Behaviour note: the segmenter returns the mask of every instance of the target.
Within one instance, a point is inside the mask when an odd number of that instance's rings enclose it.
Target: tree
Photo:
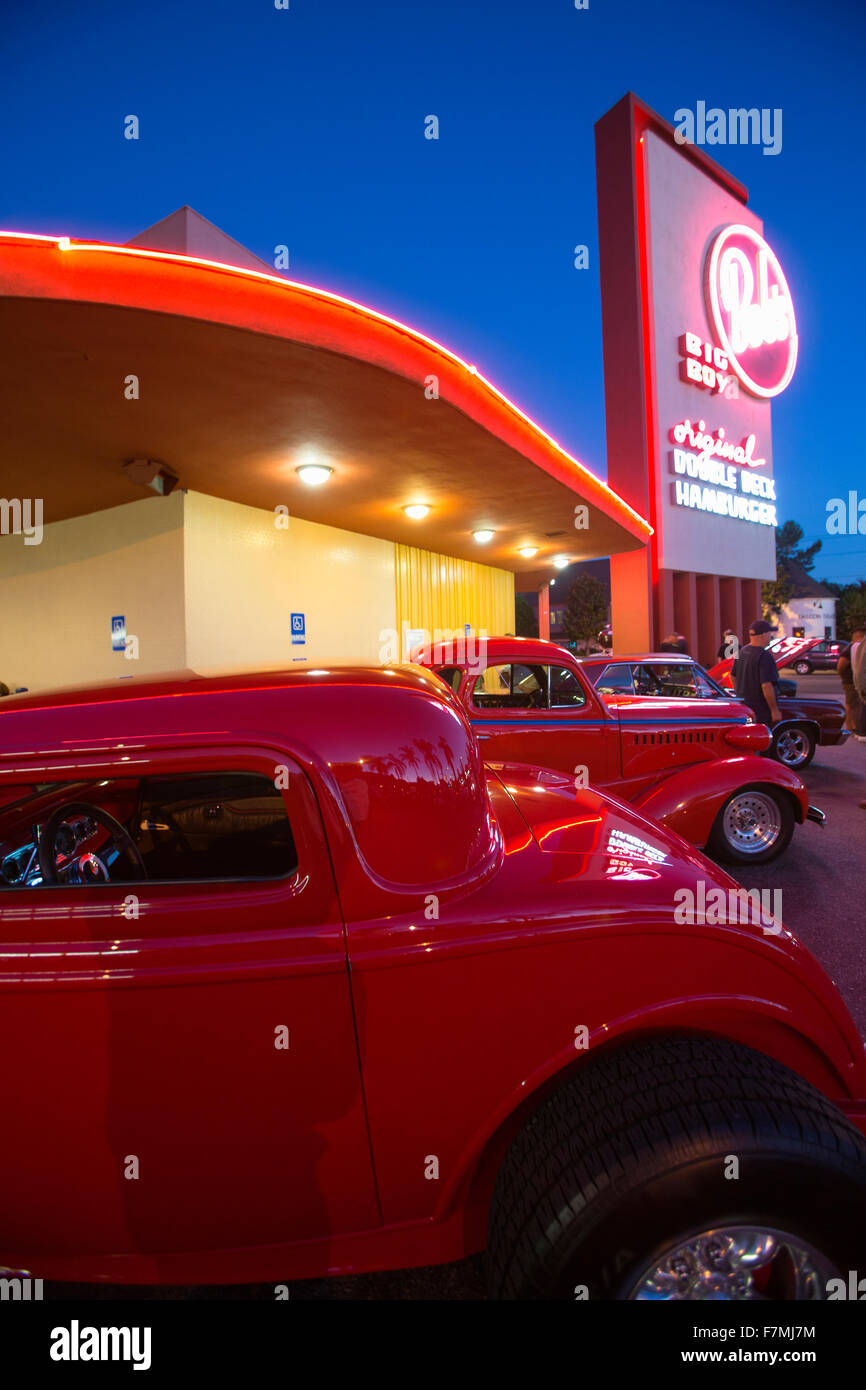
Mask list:
[[[570,588],[563,621],[566,635],[569,642],[585,647],[596,638],[598,633],[607,621],[608,607],[607,595],[603,584],[591,575],[586,573],[579,576]]]
[[[517,636],[538,638],[538,622],[534,611],[531,605],[522,595],[518,594],[515,600],[515,630]]]
[[[793,594],[793,583],[783,563],[777,559],[776,572],[776,580],[766,581],[762,584],[762,606],[765,614],[771,616],[778,616],[782,608],[791,598]]]
[[[790,520],[785,522],[781,528],[776,528],[776,549],[777,563],[785,564],[788,560],[798,564],[809,573],[813,569],[817,552],[821,549],[822,541],[819,539],[807,547],[799,547],[804,535],[802,527],[794,521]]]
[[[866,581],[861,581],[843,586],[831,586],[837,590],[836,622],[837,637],[843,640],[850,640],[853,632],[860,627],[866,629]]]

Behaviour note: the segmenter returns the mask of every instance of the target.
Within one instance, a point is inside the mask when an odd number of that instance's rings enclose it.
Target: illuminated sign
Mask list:
[[[731,224],[715,237],[708,256],[706,272],[706,291],[710,317],[719,345],[727,357],[730,367],[746,390],[756,397],[768,399],[782,391],[791,379],[797,360],[798,340],[794,310],[786,279],[775,254],[761,235],[754,229],[742,224]]]
[[[694,424],[687,419],[670,428],[669,438],[677,447],[670,452],[671,470],[675,476],[671,489],[671,499],[675,505],[766,526],[777,526],[775,484],[773,478],[747,471],[765,466],[766,459],[754,456],[757,436],[750,434],[738,445],[726,439],[724,427],[720,427],[713,433],[708,432],[703,419]]]
[[[724,427],[719,427],[715,434],[707,433],[705,422],[701,419],[695,426],[687,419],[674,426],[670,431],[669,436],[672,442],[680,445],[687,443],[695,450],[703,461],[714,457],[729,460],[738,465],[752,468],[765,466],[765,458],[753,458],[756,437],[753,433],[745,437],[740,445],[736,445],[726,439]]]
[[[703,340],[698,334],[687,331],[679,337],[679,351],[683,359],[680,363],[680,377],[684,381],[716,393],[723,393],[727,399],[736,399],[739,394],[737,382],[730,368],[727,356],[721,348]]]

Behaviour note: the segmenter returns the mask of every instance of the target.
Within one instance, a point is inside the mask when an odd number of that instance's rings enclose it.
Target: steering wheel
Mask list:
[[[56,841],[61,825],[72,816],[88,816],[110,833],[110,845],[127,854],[131,860],[135,871],[130,881],[148,878],[147,870],[137,846],[123,825],[107,812],[94,804],[85,802],[67,802],[56,808],[46,823],[39,840],[39,863],[43,884],[58,884],[58,874]],[[81,883],[110,881],[108,869],[99,857],[76,849],[59,867],[62,871],[78,860]]]

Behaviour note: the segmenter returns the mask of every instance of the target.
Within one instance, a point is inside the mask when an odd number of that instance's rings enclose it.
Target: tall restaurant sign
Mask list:
[[[760,613],[760,582],[775,575],[775,529],[778,519],[772,445],[771,402],[789,384],[797,364],[798,338],[794,301],[779,258],[764,237],[762,221],[747,207],[747,190],[700,150],[676,143],[671,126],[630,94],[596,124],[596,142],[609,484],[655,527],[647,553],[611,558],[614,646],[619,651],[653,648],[672,630],[686,635],[691,653],[710,658],[725,626],[739,633]]]

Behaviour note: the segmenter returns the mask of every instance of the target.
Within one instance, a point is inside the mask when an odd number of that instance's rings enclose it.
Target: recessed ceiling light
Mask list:
[[[529,559],[534,557],[539,552],[537,547],[528,546],[520,548],[519,553],[522,557]]]
[[[300,480],[308,486],[315,487],[326,483],[334,470],[329,467],[318,464],[305,464],[296,468],[296,472]]]
[[[491,529],[480,529],[473,532],[474,539],[480,543],[486,543],[490,541],[495,534],[495,531]]]
[[[568,557],[560,555],[554,558],[553,564],[558,569],[563,569],[571,563]]]
[[[404,506],[403,509],[406,515],[413,520],[420,520],[427,516],[430,510],[429,504],[417,503]]]

